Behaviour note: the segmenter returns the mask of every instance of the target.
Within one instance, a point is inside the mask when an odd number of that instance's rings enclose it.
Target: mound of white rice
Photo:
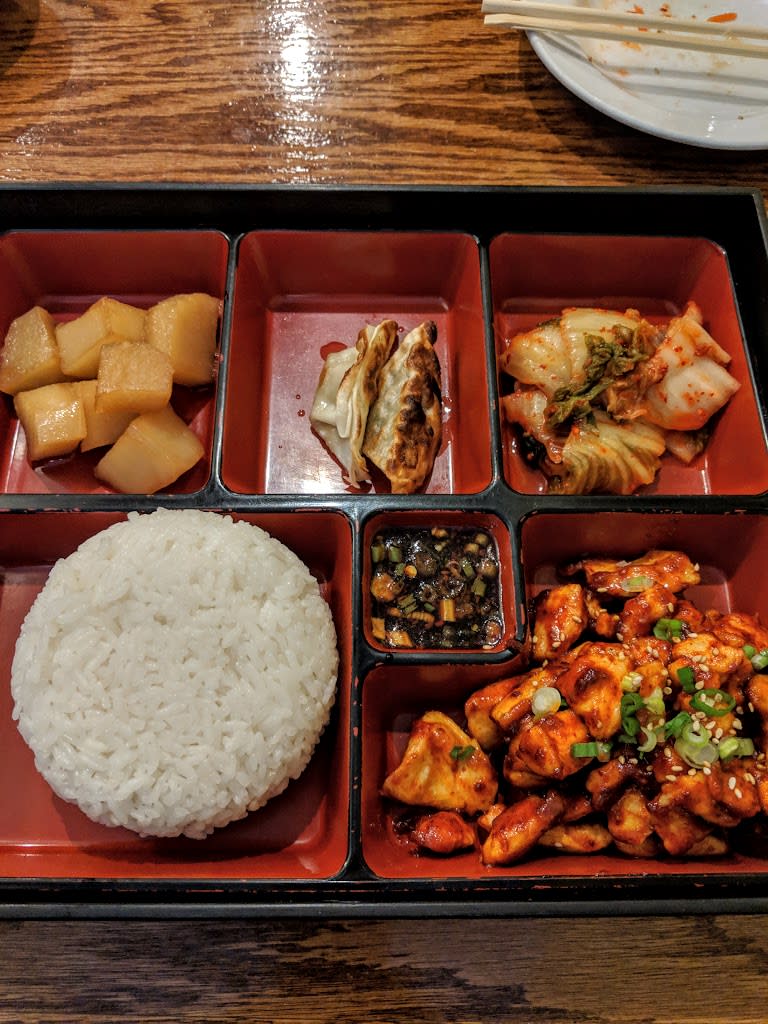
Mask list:
[[[146,836],[203,836],[263,805],[303,771],[326,724],[335,695],[338,661],[334,623],[316,580],[295,554],[257,527],[212,512],[161,510],[143,515],[134,514],[84,542],[76,552],[56,563],[24,622],[16,645],[11,684],[19,730],[34,754],[37,768],[59,796],[78,805],[90,818],[107,825],[120,825]]]

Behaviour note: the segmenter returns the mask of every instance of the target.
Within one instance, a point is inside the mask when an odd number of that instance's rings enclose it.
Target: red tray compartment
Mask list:
[[[739,390],[712,420],[714,430],[706,448],[688,467],[667,453],[655,481],[636,494],[758,494],[768,489],[768,464],[764,431],[746,351],[726,256],[720,247],[705,238],[503,234],[491,241],[490,260],[496,354],[502,353],[506,339],[558,314],[568,306],[593,306],[623,310],[632,307],[654,323],[680,313],[690,300],[701,308],[706,329],[731,356],[729,371],[742,384]],[[546,492],[545,476],[522,460],[514,428],[504,421],[501,408],[505,477],[512,488],[526,495]],[[500,373],[499,387],[502,395],[510,389]]]
[[[106,295],[143,308],[174,294],[199,291],[224,299],[229,243],[224,235],[215,231],[60,231],[13,231],[0,237],[0,330],[3,338],[11,321],[37,304],[48,310],[56,321],[74,319],[99,298]],[[25,439],[9,397],[4,395],[0,408],[0,492],[14,494],[74,493],[79,494],[115,493],[95,479],[92,470],[106,449],[98,449],[63,460],[33,466],[28,459]],[[202,490],[210,476],[215,398],[215,385],[204,388],[174,387],[171,403],[179,416],[199,435],[207,453],[195,467],[176,481],[165,493],[188,494]]]
[[[362,837],[365,862],[378,877],[393,879],[537,879],[546,887],[548,878],[639,877],[686,875],[728,876],[767,872],[768,860],[737,852],[719,858],[637,859],[609,852],[592,855],[553,855],[547,851],[535,852],[518,864],[502,867],[484,867],[477,849],[446,858],[416,853],[412,844],[395,827],[400,808],[379,795],[383,779],[399,764],[414,720],[429,710],[441,710],[462,725],[465,698],[487,683],[521,673],[520,665],[398,665],[391,663],[376,666],[364,679],[362,719]],[[680,549],[701,566],[701,584],[685,591],[698,607],[758,613],[764,623],[768,616],[768,583],[762,568],[768,555],[768,518],[760,515],[668,515],[653,513],[593,513],[540,513],[529,516],[522,528],[522,552],[527,600],[556,581],[558,566],[588,554],[630,559],[654,547]]]
[[[303,775],[263,808],[200,841],[189,839],[143,839],[126,829],[106,827],[90,821],[78,808],[58,798],[35,769],[33,756],[11,719],[10,672],[17,634],[27,611],[42,587],[54,561],[71,553],[85,539],[125,517],[119,513],[75,512],[20,514],[6,512],[0,515],[0,562],[5,566],[0,593],[0,748],[3,752],[4,783],[0,788],[0,875],[7,878],[190,879],[327,879],[339,873],[347,860],[349,840],[349,757],[351,718],[351,533],[346,519],[338,513],[236,514],[232,517],[254,523],[290,547],[309,566],[331,608],[337,631],[340,660],[337,696],[330,723]],[[322,547],[312,541],[319,534],[325,539]]]
[[[490,424],[478,248],[474,238],[459,233],[339,232],[266,231],[246,234],[239,243],[223,433],[222,482],[232,491],[245,494],[281,493],[360,494],[345,484],[339,464],[311,428],[309,416],[324,360],[329,351],[354,345],[363,326],[394,318],[406,332],[425,320],[434,320],[438,329],[436,348],[441,367],[443,402],[443,436],[432,473],[422,489],[429,493],[477,493],[491,482]],[[388,494],[389,484],[379,476],[366,489]]]

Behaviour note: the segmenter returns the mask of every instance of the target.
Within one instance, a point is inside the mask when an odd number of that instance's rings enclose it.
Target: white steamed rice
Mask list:
[[[141,835],[202,837],[268,802],[303,772],[326,725],[335,696],[338,662],[334,622],[316,581],[294,553],[259,528],[212,512],[161,509],[150,514],[134,514],[85,541],[75,553],[57,562],[24,621],[16,646],[11,684],[19,730],[35,756],[36,767],[61,799],[73,802],[97,823],[125,826]]]

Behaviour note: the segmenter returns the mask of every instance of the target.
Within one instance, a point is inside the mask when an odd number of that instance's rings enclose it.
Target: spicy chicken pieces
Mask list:
[[[464,707],[466,730],[440,712],[428,712],[415,723],[401,764],[385,778],[382,794],[425,811],[411,836],[418,848],[446,854],[478,844],[484,865],[510,865],[536,850],[581,854],[612,848],[627,856],[716,856],[728,852],[731,831],[768,813],[768,676],[768,631],[754,615],[697,608],[683,593],[700,581],[700,569],[683,552],[654,550],[631,561],[589,558],[564,568],[565,581],[540,594],[533,605],[532,661],[518,674],[487,685],[469,696]]]

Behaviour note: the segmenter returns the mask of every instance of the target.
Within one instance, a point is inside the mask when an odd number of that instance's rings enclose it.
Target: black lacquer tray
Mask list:
[[[484,868],[475,852],[450,859],[416,856],[394,835],[378,788],[414,717],[430,706],[456,710],[473,689],[511,673],[526,637],[528,601],[564,561],[589,552],[628,558],[651,546],[680,546],[702,565],[701,600],[768,616],[768,452],[765,429],[768,320],[768,257],[764,203],[759,192],[739,189],[332,188],[106,185],[0,187],[0,327],[36,302],[60,312],[78,310],[103,293],[145,304],[178,291],[205,291],[222,297],[221,361],[215,388],[183,398],[180,412],[205,444],[204,460],[167,491],[151,496],[113,494],[97,483],[87,458],[44,468],[30,466],[11,402],[0,413],[0,878],[2,916],[503,916],[758,911],[768,910],[768,858],[738,851],[714,860],[635,860],[613,852],[590,856],[537,855],[507,868]],[[305,775],[265,809],[201,842],[145,840],[94,824],[52,795],[10,720],[9,668],[19,625],[53,561],[130,511],[159,507],[217,510],[259,524],[296,550],[320,581],[335,616],[341,655],[338,698],[331,725]],[[741,388],[722,415],[706,453],[686,468],[665,463],[655,483],[629,497],[552,496],[518,451],[500,415],[499,345],[509,332],[572,304],[626,305],[660,317],[677,311],[696,300],[711,331],[728,350]],[[428,318],[436,321],[445,399],[444,440],[426,487],[414,496],[393,495],[380,480],[361,492],[344,485],[339,467],[310,428],[309,408],[325,352],[353,342],[363,324],[393,316],[404,329]],[[371,634],[366,590],[369,539],[380,525],[467,523],[492,529],[501,553],[505,640],[492,649],[446,652],[383,649]]]

